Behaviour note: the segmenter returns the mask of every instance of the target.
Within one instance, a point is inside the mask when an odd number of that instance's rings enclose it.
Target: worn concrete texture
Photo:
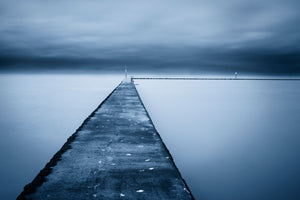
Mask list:
[[[141,100],[133,83],[129,82],[124,82],[119,85],[101,105],[87,118],[79,129],[69,138],[67,143],[62,148],[52,159],[34,180],[24,188],[18,199],[45,199],[49,200],[54,199],[74,200],[79,199],[103,199],[107,200],[114,199],[178,199],[182,200],[187,199],[194,199],[174,163],[172,158],[156,130]]]

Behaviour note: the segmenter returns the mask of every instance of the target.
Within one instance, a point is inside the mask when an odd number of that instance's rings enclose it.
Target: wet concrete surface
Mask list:
[[[49,200],[54,199],[108,199],[178,199],[182,200],[187,199],[194,199],[175,165],[172,158],[156,130],[151,120],[140,99],[133,83],[123,82],[111,94],[84,122],[80,128],[69,138],[67,143],[62,148],[52,159],[33,181],[33,182],[26,186],[23,192],[17,199],[45,199]]]

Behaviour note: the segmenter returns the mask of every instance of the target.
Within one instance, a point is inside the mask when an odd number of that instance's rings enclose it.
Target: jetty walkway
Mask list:
[[[194,199],[173,161],[172,157],[161,139],[152,122],[138,94],[134,84],[131,82],[122,82],[99,106],[82,124],[31,183],[24,187],[24,190],[17,199],[62,200],[103,199],[107,200],[116,199],[160,200],[167,199],[177,200]]]

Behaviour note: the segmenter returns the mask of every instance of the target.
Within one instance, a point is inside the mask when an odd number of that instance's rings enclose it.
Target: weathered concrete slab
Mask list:
[[[66,200],[87,199],[176,199],[184,200],[193,198],[180,175],[168,151],[162,141],[144,107],[140,99],[133,83],[121,83],[113,92],[91,115],[74,134],[70,137],[68,141],[39,174],[32,183],[25,187],[23,192],[17,199],[62,199]]]

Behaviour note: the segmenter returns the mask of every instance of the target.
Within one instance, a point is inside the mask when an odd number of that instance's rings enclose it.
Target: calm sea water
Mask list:
[[[44,166],[61,147],[65,143],[67,139],[80,125],[83,121],[106,97],[122,80],[122,76],[92,75],[16,75],[12,74],[8,75],[0,74],[0,179],[0,200],[6,200],[15,199],[20,193],[25,185],[32,181],[33,179]]]
[[[236,199],[251,200],[255,199],[274,200],[284,199],[295,200],[300,199],[300,81],[148,81],[136,81],[138,90],[144,103],[160,134],[174,157],[175,161],[196,199],[213,200],[231,200]]]
[[[186,180],[196,199],[205,199],[210,200],[221,199],[300,199],[300,163],[299,159],[300,149],[300,82],[291,81],[137,81],[137,87],[143,101],[155,125],[173,156],[183,176]],[[122,76],[60,75],[0,75],[0,178],[0,199],[14,199],[21,192],[24,185],[30,182],[81,123],[118,84],[122,80]]]

